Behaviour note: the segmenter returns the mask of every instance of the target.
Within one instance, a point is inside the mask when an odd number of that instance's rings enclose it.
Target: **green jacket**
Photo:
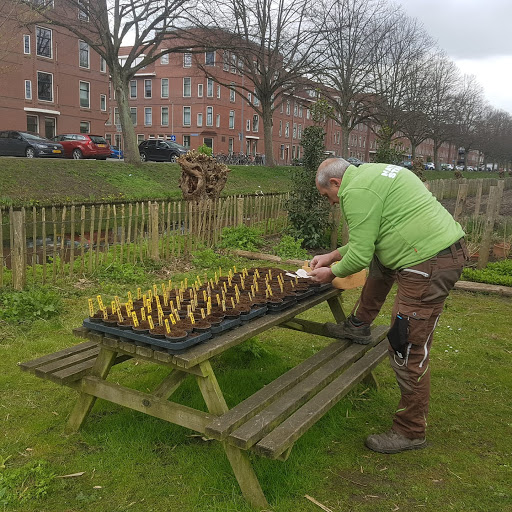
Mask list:
[[[338,194],[343,215],[349,226],[349,243],[338,249],[343,258],[331,268],[337,277],[344,277],[359,271],[367,267],[375,254],[382,264],[391,269],[399,269],[420,263],[432,257],[464,236],[464,231],[451,215],[426,188],[422,182],[409,170],[395,165],[375,163],[348,167],[344,174]]]

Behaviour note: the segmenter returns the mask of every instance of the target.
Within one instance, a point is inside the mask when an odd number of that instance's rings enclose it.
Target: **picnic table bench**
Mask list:
[[[137,345],[120,337],[88,330],[82,327],[74,330],[74,335],[88,340],[72,347],[20,364],[21,369],[32,373],[38,377],[71,387],[79,392],[79,398],[70,416],[67,427],[69,431],[77,431],[86,419],[96,399],[100,398],[199,432],[221,442],[245,498],[255,507],[267,509],[268,505],[247,453],[252,452],[271,459],[286,460],[295,442],[356,385],[363,380],[372,385],[376,384],[372,371],[387,355],[387,327],[381,326],[372,330],[372,342],[368,345],[358,345],[345,340],[336,340],[265,386],[229,410],[210,362],[213,357],[272,327],[280,327],[325,336],[324,324],[298,318],[299,314],[326,301],[337,323],[346,319],[341,304],[340,290],[331,288],[304,300],[281,312],[266,315],[179,353],[173,354]],[[168,367],[171,371],[152,392],[142,392],[106,380],[112,366],[132,358],[142,359]],[[168,400],[190,374],[195,377],[209,412],[202,411]]]

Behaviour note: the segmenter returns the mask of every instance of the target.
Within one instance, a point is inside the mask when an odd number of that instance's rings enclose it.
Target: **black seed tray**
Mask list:
[[[320,293],[332,288],[332,283],[325,283],[318,286],[310,286],[310,290],[311,288],[314,292],[315,293]]]
[[[297,300],[301,300],[308,297],[313,295],[316,293],[314,289],[312,288],[307,289],[309,290],[305,290],[300,292],[296,292],[295,295]]]
[[[232,319],[225,319],[217,326],[212,326],[211,329],[211,333],[216,334],[218,334],[235,327],[241,325],[241,321],[240,318],[236,318]]]
[[[160,339],[152,337],[148,335],[137,334],[131,330],[124,330],[119,328],[109,327],[102,324],[91,322],[87,318],[82,325],[88,329],[114,335],[127,340],[135,342],[136,345],[143,346],[148,346],[159,350],[163,349],[170,353],[180,352],[189,347],[210,339],[212,336],[212,332],[207,332],[197,335],[189,335],[184,341],[178,342],[171,342],[165,339]]]
[[[256,308],[252,308],[250,312],[246,314],[242,314],[240,315],[240,319],[242,323],[245,323],[253,319],[264,315],[267,311],[267,307],[266,305]]]
[[[297,303],[297,299],[291,298],[293,299],[288,299],[284,300],[281,304],[275,305],[271,304],[267,304],[267,308],[269,313],[273,313],[282,311],[288,308]]]

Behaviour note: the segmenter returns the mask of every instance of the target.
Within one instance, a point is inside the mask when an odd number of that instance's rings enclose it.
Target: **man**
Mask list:
[[[385,164],[365,164],[355,167],[339,157],[324,160],[317,170],[316,183],[319,192],[333,204],[339,203],[349,228],[349,243],[331,253],[315,256],[311,262],[311,275],[314,281],[325,283],[336,277],[346,277],[369,266],[369,275],[351,315],[343,324],[326,324],[326,331],[334,337],[351,339],[355,343],[367,344],[371,342],[370,325],[378,314],[395,280],[398,288],[392,312],[391,328],[388,334],[389,345],[389,358],[401,392],[401,397],[390,431],[366,438],[366,447],[381,453],[393,453],[426,447],[425,430],[429,404],[430,386],[429,356],[433,333],[441,314],[446,297],[460,276],[467,257],[462,228],[410,170],[397,166]]]

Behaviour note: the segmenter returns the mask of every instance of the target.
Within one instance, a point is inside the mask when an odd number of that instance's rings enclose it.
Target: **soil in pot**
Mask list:
[[[170,333],[166,333],[165,335],[165,339],[169,341],[174,343],[183,341],[187,338],[188,334],[185,330],[183,330],[175,328],[171,328]]]
[[[165,338],[166,333],[166,329],[164,325],[158,325],[151,329],[150,328],[149,333],[152,337],[159,338]]]
[[[139,321],[139,326],[137,327],[133,326],[133,331],[140,334],[147,333],[149,332],[150,326],[148,321],[146,320],[142,321]]]

